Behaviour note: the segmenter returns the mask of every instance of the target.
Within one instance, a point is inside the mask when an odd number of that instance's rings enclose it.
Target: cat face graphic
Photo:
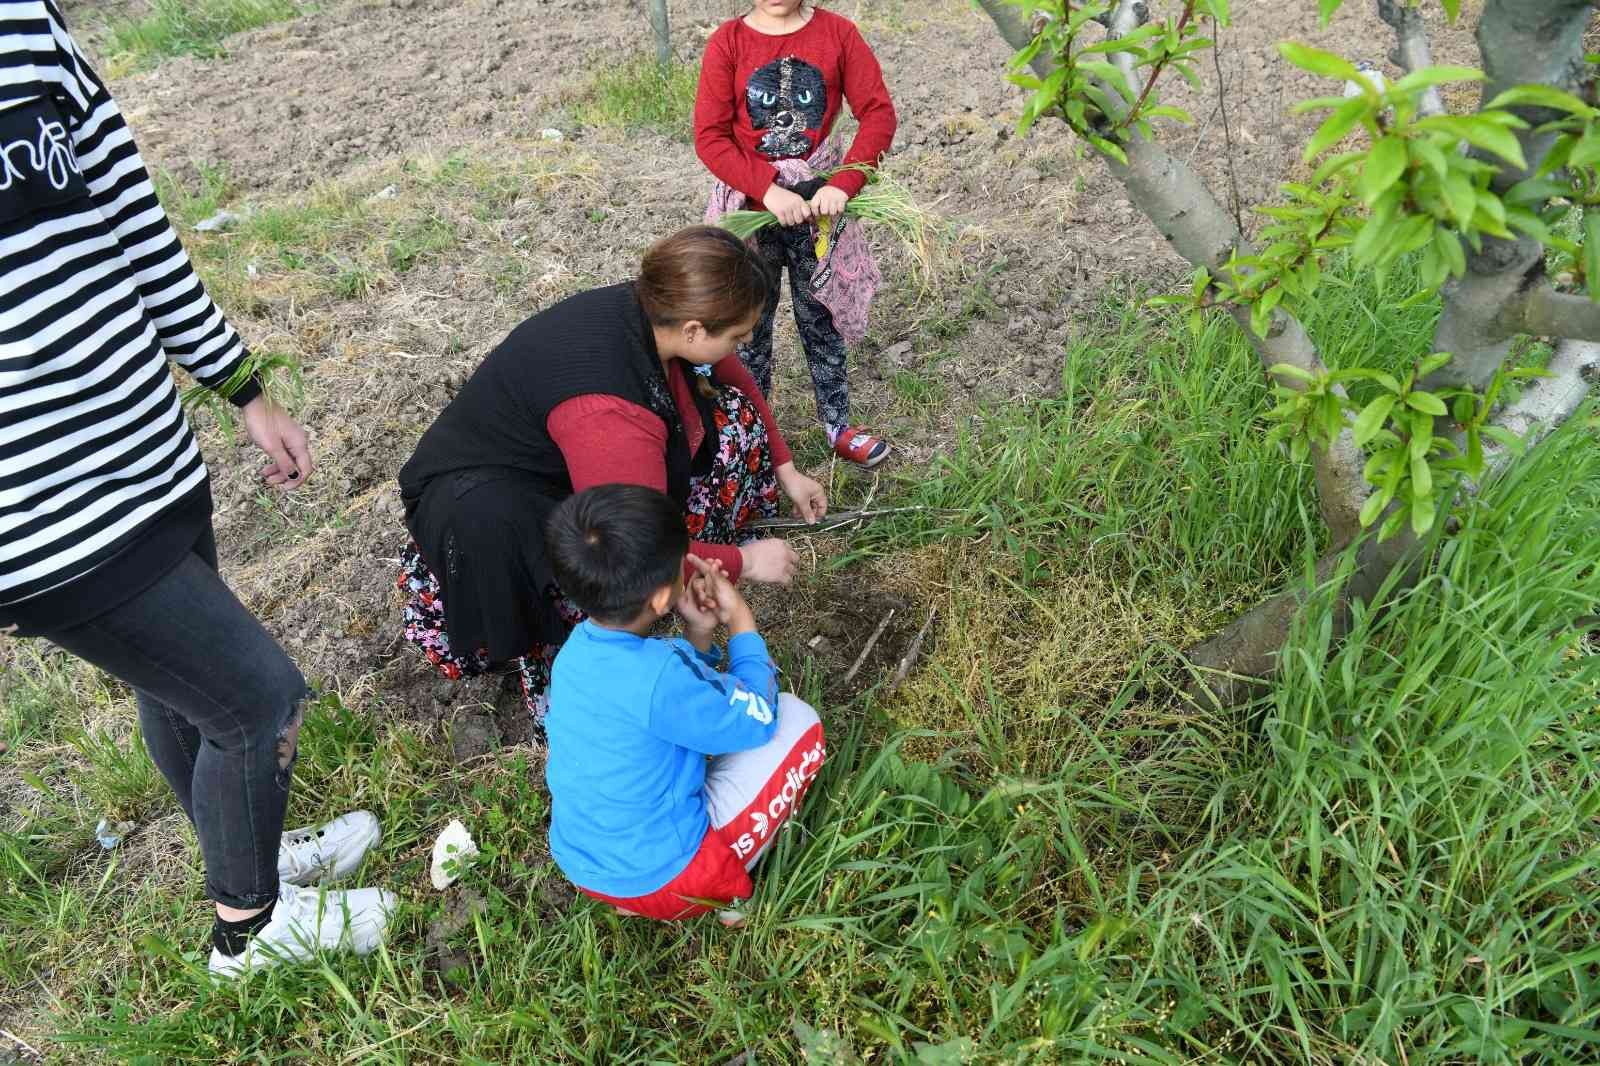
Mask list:
[[[809,63],[794,57],[784,57],[761,67],[751,76],[746,89],[748,109],[754,129],[764,131],[757,150],[769,158],[782,158],[808,154],[814,142],[807,132],[819,132],[827,109],[826,86],[821,72]]]

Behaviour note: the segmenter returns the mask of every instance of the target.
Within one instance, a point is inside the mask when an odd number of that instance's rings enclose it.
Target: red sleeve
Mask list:
[[[878,61],[854,24],[849,22],[842,41],[845,97],[859,125],[858,131],[841,165],[864,164],[876,167],[892,145],[897,126],[897,116]],[[853,196],[860,192],[868,177],[860,171],[845,171],[828,182]]]
[[[746,396],[755,408],[767,430],[773,466],[778,467],[792,460],[792,453],[783,436],[768,403],[761,393],[752,376],[739,358],[735,355],[723,359],[713,365],[713,378],[720,383],[737,388]]]
[[[600,484],[620,483],[641,485],[666,492],[666,458],[667,430],[660,418],[647,410],[613,395],[587,394],[564,401],[553,410],[547,419],[547,431],[562,452],[575,493]],[[737,546],[691,541],[690,550],[699,557],[720,561],[732,581],[738,580],[742,570],[742,556]],[[686,577],[691,576],[686,563]]]
[[[736,140],[735,127],[740,90],[736,84],[736,63],[730,42],[732,33],[725,30],[713,34],[707,43],[694,106],[694,138],[697,155],[714,176],[759,204],[770,186],[777,180],[778,172],[772,164],[745,151]]]

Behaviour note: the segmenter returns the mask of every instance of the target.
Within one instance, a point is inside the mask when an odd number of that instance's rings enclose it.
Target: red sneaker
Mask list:
[[[836,439],[833,447],[836,455],[865,468],[872,468],[889,455],[890,447],[887,442],[860,427],[854,426],[846,426]]]

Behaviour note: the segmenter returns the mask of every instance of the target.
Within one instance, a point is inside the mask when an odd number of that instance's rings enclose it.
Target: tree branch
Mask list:
[[[1143,211],[1173,248],[1192,264],[1226,276],[1225,266],[1236,248],[1245,253],[1250,248],[1228,214],[1192,169],[1152,141],[1136,136],[1125,147],[1128,165],[1107,158],[1107,165],[1122,182],[1134,204]],[[1329,449],[1315,449],[1313,459],[1322,516],[1336,545],[1345,545],[1359,532],[1358,514],[1371,488],[1362,476],[1365,457],[1347,429]],[[1283,362],[1317,376],[1327,370],[1300,321],[1286,312],[1275,310],[1265,336],[1257,336],[1251,326],[1249,308],[1233,305],[1229,310],[1266,368]]]
[[[1396,31],[1397,46],[1391,57],[1397,66],[1409,73],[1434,65],[1425,24],[1419,9],[1397,0],[1377,0],[1378,17]],[[1430,87],[1424,92],[1419,105],[1419,113],[1425,117],[1443,113],[1444,107],[1436,87]]]
[[[1028,26],[1019,16],[1018,9],[1005,0],[975,0],[990,17],[1002,37],[1013,50],[1020,52],[1032,42],[1033,36]],[[1030,62],[1030,66],[1040,79],[1047,78],[1055,68],[1054,57],[1042,48]]]
[[[1600,345],[1586,340],[1566,340],[1557,345],[1545,368],[1546,376],[1526,382],[1516,402],[1507,405],[1490,423],[1518,436],[1530,449],[1569,419],[1581,408],[1595,382],[1600,379]],[[1510,450],[1485,439],[1485,455],[1491,477],[1508,465],[1512,457]]]
[[[1507,306],[1501,322],[1510,332],[1557,338],[1600,342],[1600,304],[1583,295],[1563,293],[1546,284],[1539,284],[1519,295],[1519,299]]]

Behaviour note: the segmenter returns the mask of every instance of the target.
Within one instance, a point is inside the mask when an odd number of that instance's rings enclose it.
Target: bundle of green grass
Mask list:
[[[843,218],[888,231],[912,258],[920,275],[926,280],[931,276],[933,268],[933,250],[932,237],[936,229],[933,216],[918,204],[908,189],[876,169],[854,165],[845,169],[859,169],[868,175],[868,182],[845,206]],[[749,239],[767,227],[778,224],[776,216],[767,210],[740,210],[727,213],[718,220],[718,224],[743,239]],[[818,222],[817,257],[824,258],[830,247],[832,220],[825,217]]]

